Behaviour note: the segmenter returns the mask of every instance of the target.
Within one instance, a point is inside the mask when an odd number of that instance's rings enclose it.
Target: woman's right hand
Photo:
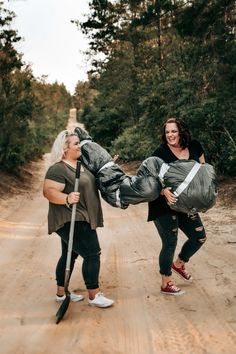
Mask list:
[[[70,192],[72,193],[68,194],[68,200],[69,204],[73,204],[78,203],[80,195],[80,193],[78,192]]]
[[[168,203],[173,204],[175,204],[177,200],[177,198],[171,191],[171,187],[167,187],[163,189],[162,188],[162,193],[160,194],[164,195]]]

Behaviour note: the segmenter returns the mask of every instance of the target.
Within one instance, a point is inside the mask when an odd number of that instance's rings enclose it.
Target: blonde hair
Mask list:
[[[77,135],[74,131],[68,130],[64,130],[59,133],[54,142],[51,151],[51,158],[50,165],[52,165],[62,160],[63,159],[66,148],[69,146],[69,137],[73,136],[77,136]]]

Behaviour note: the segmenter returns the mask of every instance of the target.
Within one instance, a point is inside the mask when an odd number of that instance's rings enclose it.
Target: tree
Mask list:
[[[48,84],[44,81],[36,80],[33,75],[30,67],[25,65],[22,60],[22,56],[16,50],[14,46],[20,39],[15,30],[11,29],[11,23],[15,15],[4,8],[1,1],[0,6],[0,113],[0,122],[1,126],[0,135],[0,163],[1,169],[5,169],[17,172],[19,166],[35,158],[41,157],[45,150],[52,142],[59,131],[65,128],[68,118],[68,114],[71,103],[71,97],[64,85],[55,84]]]
[[[235,174],[236,169],[235,156],[236,127],[234,123],[236,114],[235,99],[235,2],[231,0],[191,1],[177,0],[173,1],[165,0],[121,0],[117,1],[90,1],[90,11],[86,21],[77,24],[90,39],[90,53],[93,59],[93,67],[89,81],[89,86],[95,89],[97,93],[93,103],[84,104],[85,109],[81,116],[89,129],[93,131],[94,137],[114,151],[120,149],[126,159],[143,158],[153,150],[159,140],[162,123],[167,117],[174,116],[184,119],[188,124],[195,137],[202,141],[209,162],[214,164],[218,171],[225,174]]]

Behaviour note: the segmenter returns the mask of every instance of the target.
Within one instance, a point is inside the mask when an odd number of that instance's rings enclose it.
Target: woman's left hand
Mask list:
[[[165,197],[168,203],[173,204],[175,204],[177,200],[177,197],[171,192],[171,188],[169,187],[163,189],[163,194]]]

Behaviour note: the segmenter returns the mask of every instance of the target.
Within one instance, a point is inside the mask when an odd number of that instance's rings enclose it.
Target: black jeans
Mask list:
[[[87,289],[95,289],[99,287],[100,256],[101,252],[96,230],[92,230],[89,224],[86,222],[75,221],[74,237],[73,248],[71,259],[70,274],[71,275],[74,268],[74,263],[79,254],[83,258],[82,269],[82,273],[85,284]],[[56,280],[58,286],[64,286],[64,282],[67,256],[69,233],[70,228],[70,224],[68,221],[61,229],[57,230],[57,234],[61,237],[61,256],[58,261],[56,268]]]
[[[189,261],[190,257],[198,251],[206,240],[206,236],[204,228],[201,220],[199,214],[189,215],[182,213],[176,213],[174,212],[170,214],[165,214],[158,217],[154,222],[162,241],[162,248],[159,257],[160,274],[168,276],[172,275],[171,267],[174,257],[175,250],[177,245],[178,231],[179,227],[187,237],[187,241],[183,245],[179,254],[179,257],[182,261],[187,262]]]

